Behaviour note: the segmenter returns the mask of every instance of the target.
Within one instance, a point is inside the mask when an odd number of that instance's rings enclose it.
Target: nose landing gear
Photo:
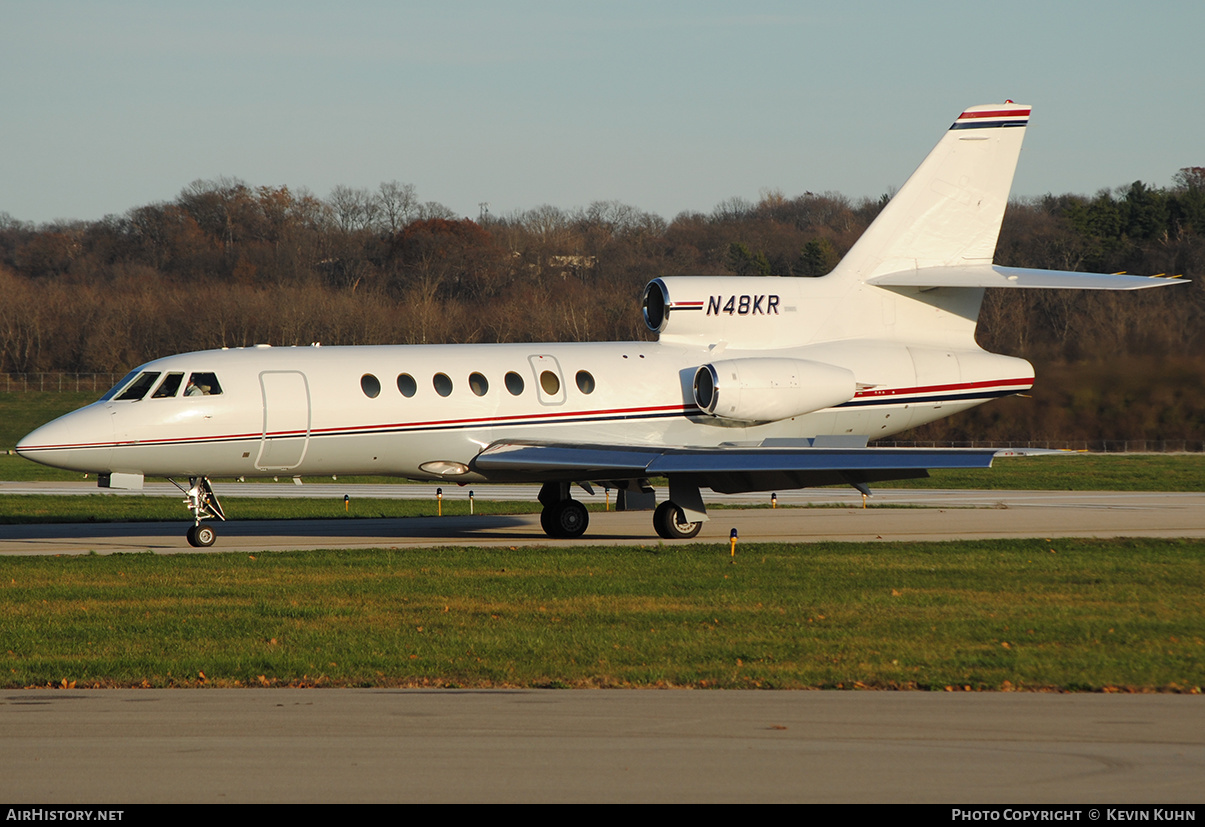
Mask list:
[[[225,521],[224,513],[207,477],[189,477],[189,488],[186,489],[174,480],[168,480],[186,494],[185,504],[193,515],[194,525],[189,528],[186,537],[192,547],[211,547],[216,539],[216,531],[211,527],[202,525],[200,521],[215,518]]]

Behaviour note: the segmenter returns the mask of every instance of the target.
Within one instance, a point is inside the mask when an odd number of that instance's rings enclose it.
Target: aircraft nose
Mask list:
[[[53,467],[89,472],[108,471],[108,462],[114,439],[114,432],[111,413],[102,405],[95,405],[67,414],[31,432],[17,443],[16,452],[27,459]]]

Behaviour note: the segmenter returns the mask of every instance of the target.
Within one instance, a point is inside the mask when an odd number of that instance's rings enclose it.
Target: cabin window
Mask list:
[[[379,380],[373,374],[367,373],[361,377],[360,383],[363,393],[370,398],[375,398],[380,394],[381,388]]]
[[[406,373],[398,374],[397,381],[397,386],[400,393],[407,398],[411,398],[416,394],[417,386],[416,382],[412,376]]]
[[[453,387],[452,380],[446,374],[438,373],[433,378],[433,385],[437,393],[442,397],[447,397],[452,393]]]
[[[584,394],[589,394],[593,392],[596,386],[594,378],[588,371],[581,370],[576,373],[576,383],[579,390]]]
[[[560,380],[556,373],[549,370],[544,370],[540,375],[540,384],[546,394],[550,396],[554,396],[560,392]]]
[[[169,373],[152,395],[152,398],[168,398],[175,397],[181,385],[183,377],[183,373]]]
[[[186,396],[220,395],[223,391],[214,373],[193,372],[190,376],[185,391]]]
[[[506,373],[504,380],[507,390],[513,395],[518,396],[523,393],[525,386],[524,379],[517,373],[512,371]]]
[[[141,374],[129,387],[116,397],[116,401],[137,401],[142,399],[154,384],[160,375],[160,372],[152,372],[148,371]]]
[[[469,384],[472,391],[478,397],[484,396],[488,391],[489,385],[488,381],[484,375],[478,372],[475,372],[469,375]]]

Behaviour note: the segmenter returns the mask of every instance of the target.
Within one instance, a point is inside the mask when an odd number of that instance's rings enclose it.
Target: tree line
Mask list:
[[[683,212],[670,221],[621,202],[605,201],[570,210],[547,205],[507,215],[458,216],[439,203],[419,200],[413,186],[391,180],[372,190],[338,186],[325,198],[286,187],[253,187],[238,179],[195,181],[170,202],[145,205],[97,221],[30,224],[0,212],[0,372],[121,372],[159,355],[190,350],[269,343],[274,345],[613,340],[647,338],[638,307],[643,284],[655,275],[762,274],[809,277],[829,272],[879,212],[888,198],[853,201],[837,193],[763,193],[758,201],[728,198],[709,212]],[[1076,291],[989,291],[976,335],[984,348],[1029,358],[1039,370],[1034,399],[991,405],[924,429],[930,438],[1071,439],[1109,438],[1205,439],[1205,354],[1201,354],[1205,288],[1205,167],[1180,169],[1168,188],[1138,182],[1091,196],[1055,195],[1009,203],[995,258],[1000,265],[1140,274],[1180,274],[1196,280],[1189,286],[1123,295]]]

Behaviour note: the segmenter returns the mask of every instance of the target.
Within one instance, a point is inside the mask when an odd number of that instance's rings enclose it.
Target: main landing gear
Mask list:
[[[695,537],[701,530],[702,522],[691,522],[687,520],[682,509],[672,502],[667,500],[661,503],[655,510],[653,519],[654,527],[658,535],[665,539],[689,539]]]
[[[224,513],[207,477],[189,477],[189,488],[186,489],[174,480],[169,480],[186,494],[185,504],[193,515],[194,525],[189,528],[186,537],[192,547],[211,547],[216,539],[216,532],[212,527],[202,524],[202,520],[215,518],[225,521]]]
[[[584,505],[570,497],[568,482],[547,482],[542,487],[538,499],[544,507],[541,513],[541,526],[548,536],[559,539],[570,539],[582,536],[588,527],[589,515]]]
[[[665,539],[689,539],[698,535],[707,516],[697,485],[671,477],[670,482],[670,498],[659,505],[654,512],[653,523],[656,534]],[[559,539],[570,539],[582,536],[588,527],[589,516],[585,506],[570,497],[570,484],[566,482],[547,482],[542,487],[538,498],[544,507],[541,513],[541,526],[548,536]],[[649,493],[651,500],[651,490],[644,481],[640,487]]]

